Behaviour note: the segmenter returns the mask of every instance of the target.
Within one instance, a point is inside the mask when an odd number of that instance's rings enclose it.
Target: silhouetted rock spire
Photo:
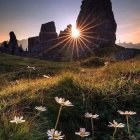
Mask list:
[[[49,54],[52,55],[51,51],[50,53],[46,55],[47,50],[57,42],[57,34],[55,25],[54,21],[52,21],[44,24],[42,24],[40,31],[39,36],[29,38],[28,41],[28,48],[30,55],[30,56],[37,57],[41,57],[42,59],[42,56],[45,60],[46,57],[49,57]]]
[[[47,42],[57,38],[56,28],[55,25],[54,21],[52,21],[45,24],[42,24],[39,36],[41,45],[43,46],[47,46],[48,45]]]
[[[11,54],[13,54],[13,56],[16,52],[17,47],[18,49],[18,44],[16,36],[14,32],[13,31],[9,33],[10,37],[10,42],[9,40],[8,46],[9,46],[11,50]]]
[[[102,46],[105,43],[112,43],[114,44],[116,40],[116,32],[117,26],[112,9],[112,5],[111,0],[84,0],[82,1],[81,10],[77,19],[77,26],[84,31],[82,32],[89,41],[88,44],[91,48],[93,46],[98,47]],[[90,42],[92,43],[89,43]]]

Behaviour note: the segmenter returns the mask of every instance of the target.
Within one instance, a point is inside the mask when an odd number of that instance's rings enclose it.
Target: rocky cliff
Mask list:
[[[40,48],[39,44],[40,40],[39,42],[39,36],[34,37],[28,38],[28,48],[29,54],[36,55],[39,53],[39,48]]]
[[[47,24],[42,24],[39,36],[40,42],[41,47],[45,47],[51,44],[52,44],[52,43],[57,37],[56,29],[55,24],[52,20],[51,22],[45,23]]]
[[[91,52],[97,47],[99,48],[103,46],[107,43],[115,44],[116,38],[116,32],[117,26],[112,9],[112,5],[111,0],[83,0],[82,2],[81,9],[79,15],[77,19],[77,27],[79,28],[80,32],[80,37],[76,39],[72,38],[71,33],[72,26],[70,25],[69,24],[65,30],[60,32],[59,36],[57,36],[55,24],[53,21],[46,23],[47,24],[42,24],[40,32],[38,37],[32,38],[29,39],[29,51],[34,52],[36,52],[32,54],[35,56],[40,56],[44,59],[59,60],[66,60],[79,57],[82,57],[90,51]]]
[[[112,9],[112,5],[111,0],[84,0],[82,1],[81,10],[77,19],[77,25],[79,29],[80,29],[83,36],[83,37],[87,39],[87,43],[89,47],[99,47],[103,45],[105,43],[112,43],[114,44],[116,40],[116,32],[117,26]]]
[[[43,24],[42,25],[40,31],[39,36],[29,38],[28,41],[28,48],[30,55],[30,56],[35,57],[43,57],[45,60],[48,56],[48,55],[52,55],[52,53],[48,54],[47,54],[47,50],[55,44],[56,44],[57,40],[57,34],[55,24],[52,20],[51,22],[50,22]]]

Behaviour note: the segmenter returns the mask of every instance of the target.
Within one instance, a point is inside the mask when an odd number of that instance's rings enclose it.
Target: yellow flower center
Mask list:
[[[65,105],[65,101],[62,101],[61,104],[63,107]]]
[[[80,136],[82,136],[82,138],[85,134],[85,132],[80,132]]]
[[[54,134],[53,137],[54,138],[59,138],[59,135]]]

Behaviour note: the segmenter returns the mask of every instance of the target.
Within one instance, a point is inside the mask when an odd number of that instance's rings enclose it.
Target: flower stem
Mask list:
[[[94,128],[93,119],[91,117],[91,121],[92,131],[92,140],[94,140]]]
[[[33,118],[30,122],[29,126],[31,129],[31,127],[33,123],[37,116],[38,117],[39,116],[41,112],[39,111]]]
[[[57,127],[59,120],[62,109],[62,104],[59,109],[59,111],[56,122],[54,130],[54,134],[53,135],[54,135],[57,128]],[[54,136],[53,136],[53,140],[54,140]]]
[[[113,140],[115,140],[115,135],[117,131],[117,127],[116,126],[113,134]]]
[[[127,126],[129,137],[130,140],[131,140],[131,136],[129,123],[129,117],[130,116],[126,115]]]
[[[59,120],[62,109],[62,106],[60,106],[58,116],[57,115],[57,120],[55,125],[55,129],[56,131],[57,127]]]

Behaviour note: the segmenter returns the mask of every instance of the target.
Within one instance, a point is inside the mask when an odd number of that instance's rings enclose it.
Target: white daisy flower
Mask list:
[[[23,116],[19,117],[17,117],[15,116],[13,120],[12,120],[9,122],[19,124],[25,122],[25,120],[23,120]]]
[[[118,113],[122,115],[131,116],[132,115],[136,115],[138,113],[131,111],[124,111],[124,112],[120,110],[118,110]]]
[[[90,132],[86,132],[86,129],[84,128],[80,128],[80,131],[79,132],[75,132],[75,134],[81,136],[82,137],[86,137],[90,135]]]
[[[50,130],[49,131],[48,129],[47,134],[49,138],[49,140],[60,140],[64,138],[64,135],[61,135],[61,130],[59,133],[56,129],[56,131],[53,129]],[[55,131],[55,132],[54,133],[54,131]]]
[[[47,110],[46,107],[40,106],[36,106],[35,109],[39,111],[43,112]]]
[[[114,119],[112,124],[110,121],[108,127],[110,127],[121,128],[125,127],[125,124],[121,123],[117,123]]]
[[[55,97],[56,102],[60,104],[62,106],[75,106],[68,100],[64,100],[66,99],[62,98]]]
[[[98,119],[99,117],[100,116],[96,114],[94,115],[91,113],[85,113],[85,117],[88,118]]]

